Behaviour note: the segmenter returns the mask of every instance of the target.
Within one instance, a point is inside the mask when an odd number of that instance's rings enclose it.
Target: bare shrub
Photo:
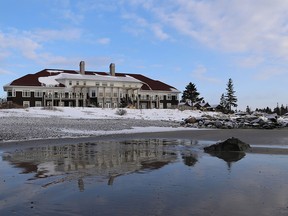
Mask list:
[[[6,109],[19,108],[23,108],[23,106],[21,106],[10,101],[7,102],[6,100],[5,102],[1,102],[0,107],[0,109]]]
[[[124,109],[117,109],[116,114],[122,116],[127,114],[127,111]]]
[[[58,107],[50,106],[45,106],[41,108],[43,109],[41,110],[45,110],[58,111],[63,111],[57,108]]]

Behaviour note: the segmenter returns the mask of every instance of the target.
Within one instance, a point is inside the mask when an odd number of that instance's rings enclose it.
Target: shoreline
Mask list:
[[[46,145],[60,145],[75,144],[85,142],[114,141],[137,139],[185,139],[217,142],[231,137],[235,137],[251,145],[252,147],[247,153],[281,154],[288,155],[288,130],[286,129],[263,130],[259,129],[218,129],[208,130],[195,129],[193,130],[182,130],[168,131],[156,132],[136,133],[114,134],[93,136],[49,138],[35,139],[31,140],[9,141],[0,142],[0,150],[15,149],[20,150],[18,149]]]

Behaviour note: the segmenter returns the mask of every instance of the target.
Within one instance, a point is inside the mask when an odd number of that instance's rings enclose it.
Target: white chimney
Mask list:
[[[86,62],[82,61],[80,63],[80,74],[85,75],[85,63]]]
[[[110,74],[111,76],[115,76],[115,65],[116,64],[112,63],[110,65]]]

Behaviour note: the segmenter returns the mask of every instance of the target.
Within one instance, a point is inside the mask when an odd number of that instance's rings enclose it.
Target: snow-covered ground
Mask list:
[[[181,111],[177,109],[125,109],[128,114],[121,116],[117,114],[116,115],[117,109],[99,108],[86,108],[58,107],[54,110],[49,110],[38,107],[33,107],[25,109],[10,109],[0,110],[0,117],[7,117],[11,116],[16,117],[59,117],[63,118],[84,119],[130,119],[153,120],[176,121],[180,121],[190,116],[199,117],[204,114],[215,115],[215,112],[204,112],[196,110],[195,111],[187,110]]]
[[[95,136],[112,134],[156,132],[182,130],[195,130],[195,128],[188,128],[180,127],[180,122],[189,117],[194,117],[199,118],[204,115],[214,116],[217,119],[226,118],[233,119],[238,117],[235,115],[226,115],[216,112],[207,112],[187,110],[182,111],[177,109],[124,109],[128,112],[124,115],[117,114],[118,109],[83,108],[58,107],[51,110],[38,107],[23,109],[0,109],[0,141],[17,140],[24,140],[50,138],[70,137],[91,136]],[[288,124],[288,116],[278,118],[278,122]],[[269,118],[263,115],[262,119],[266,122]]]
[[[1,125],[0,130],[0,141],[17,140],[24,140],[48,138],[71,137],[88,136],[92,136],[127,133],[138,133],[157,132],[177,130],[194,130],[191,128],[187,128],[179,127],[182,120],[190,116],[199,117],[205,114],[215,115],[217,113],[206,113],[198,111],[181,111],[177,109],[147,109],[143,110],[133,109],[125,109],[128,113],[121,116],[116,113],[118,109],[86,108],[57,107],[53,110],[45,109],[38,107],[32,107],[34,108],[20,109],[0,109],[0,116]]]

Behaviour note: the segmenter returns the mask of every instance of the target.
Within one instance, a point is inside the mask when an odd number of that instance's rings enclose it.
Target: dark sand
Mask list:
[[[0,154],[7,152],[13,156],[2,161],[1,168],[0,185],[2,204],[0,201],[0,215],[172,215],[276,215],[287,215],[288,211],[287,198],[287,177],[288,135],[288,129],[274,130],[197,130],[154,133],[125,134],[91,137],[30,140],[15,142],[0,142]],[[170,155],[153,145],[148,148],[152,154],[147,154],[147,147],[141,149],[136,155],[125,142],[126,148],[117,148],[119,141],[135,139],[164,139],[176,141],[182,140],[217,141],[224,140],[233,136],[249,144],[253,147],[238,164],[243,155],[239,155],[231,161],[231,155],[226,159],[218,156],[212,157],[202,151],[203,145],[198,145],[196,149],[174,148],[171,157],[165,158]],[[107,150],[104,145],[93,145],[99,141],[112,141],[107,143],[114,146],[115,151]],[[43,146],[46,153],[40,152],[36,148],[26,149],[27,157],[23,154],[22,148]],[[61,152],[62,145],[79,144],[80,148],[72,148]],[[130,161],[125,159],[126,154],[136,158]],[[88,144],[85,150],[89,155],[83,154],[83,144]],[[44,147],[51,146],[56,147],[54,152],[49,148]],[[66,166],[62,165],[67,158]],[[35,157],[30,160],[31,155]]]
[[[235,137],[251,145],[252,147],[251,152],[274,154],[288,154],[288,129],[261,130],[253,129],[229,129],[221,130],[215,129],[217,130],[196,130],[174,131],[163,132],[147,133],[125,134],[106,135],[100,136],[81,137],[75,138],[44,139],[35,140],[19,141],[4,142],[0,143],[0,149],[13,148],[19,149],[19,148],[38,145],[45,145],[50,144],[57,145],[68,144],[72,144],[84,142],[96,142],[102,140],[117,140],[140,139],[151,139],[155,138],[170,139],[185,139],[196,140],[215,141],[215,143],[218,141],[224,140],[231,137]]]

